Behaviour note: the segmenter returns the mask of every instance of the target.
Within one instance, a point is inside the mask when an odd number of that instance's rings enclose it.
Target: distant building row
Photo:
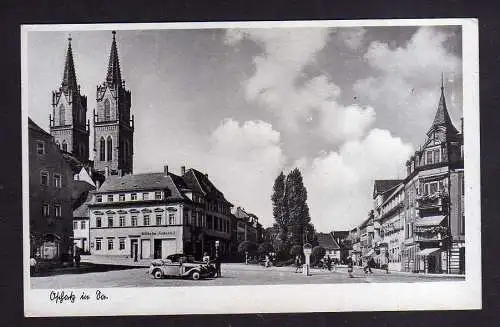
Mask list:
[[[407,175],[403,180],[375,180],[373,194],[374,206],[364,222],[350,231],[349,239],[352,245],[352,252],[358,261],[363,257],[375,256],[378,262],[381,256],[388,254],[390,269],[411,272],[444,273],[465,273],[465,232],[463,146],[463,125],[460,132],[454,127],[447,110],[443,86],[441,86],[441,96],[434,120],[426,135],[426,140],[422,147],[412,155],[406,163]]]

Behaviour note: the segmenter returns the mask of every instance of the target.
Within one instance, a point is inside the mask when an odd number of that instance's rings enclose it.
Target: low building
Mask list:
[[[323,247],[325,250],[325,256],[330,258],[332,259],[336,258],[340,263],[341,257],[341,249],[339,245],[336,241],[334,237],[333,233],[316,233],[316,238],[319,246]]]
[[[170,254],[179,253],[191,254],[200,259],[205,251],[215,257],[217,244],[220,255],[227,254],[230,236],[230,204],[211,182],[205,174],[193,169],[186,170],[182,167],[180,176],[169,172],[167,165],[162,173],[151,173],[120,176],[109,176],[99,189],[90,193],[94,196],[89,204],[90,228],[90,250],[93,255],[118,255],[141,259],[156,258],[163,258]]]
[[[30,222],[30,255],[38,259],[47,260],[68,260],[72,253],[72,199],[73,173],[71,167],[65,159],[62,152],[55,143],[53,137],[30,119],[28,123],[29,160],[30,180],[29,184]]]

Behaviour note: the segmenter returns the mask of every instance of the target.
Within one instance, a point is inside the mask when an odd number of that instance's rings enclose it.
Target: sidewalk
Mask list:
[[[448,274],[426,273],[421,273],[405,272],[399,271],[389,270],[389,275],[391,274],[395,275],[414,276],[430,277],[439,278],[449,277],[456,278],[464,278],[465,280],[465,275],[457,274]],[[372,268],[372,271],[381,274],[386,274],[386,270],[374,268]],[[359,272],[360,273],[364,274],[363,269],[362,267],[358,266],[354,266],[354,271],[358,270]],[[347,273],[347,269],[345,272]]]
[[[136,263],[133,258],[129,258],[122,256],[118,256],[96,255],[81,255],[81,262],[96,264],[111,265],[126,266],[135,267],[149,267],[152,259],[139,259]]]

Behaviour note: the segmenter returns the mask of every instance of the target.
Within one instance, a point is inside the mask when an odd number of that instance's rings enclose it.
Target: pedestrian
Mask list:
[[[295,262],[296,268],[295,272],[296,274],[301,267],[301,259],[299,255],[298,254],[295,258]]]
[[[350,257],[348,257],[346,261],[347,261],[347,265],[348,269],[349,278],[353,278],[354,277],[353,274],[353,267],[355,259]]]
[[[209,263],[210,259],[210,257],[207,252],[204,252],[204,254],[202,260],[204,263]]]
[[[216,254],[215,262],[216,270],[216,277],[221,277],[221,259],[219,255],[220,254]]]
[[[384,266],[386,267],[384,267],[386,271],[386,274],[389,274],[389,255],[388,251],[386,251],[384,257],[383,255],[384,261]]]
[[[371,274],[373,273],[370,266],[371,264],[371,260],[373,260],[373,258],[372,257],[368,258],[365,257],[364,262],[365,262],[363,267],[363,271],[364,271],[366,275],[369,271]]]
[[[270,259],[269,255],[266,255],[265,258],[265,268],[271,267],[270,266]]]
[[[75,251],[74,256],[74,258],[77,269],[80,265],[81,257],[80,252],[80,248],[78,247],[76,247],[74,253]]]
[[[326,260],[326,268],[329,270],[327,271],[331,271],[332,265],[332,261],[329,255]]]

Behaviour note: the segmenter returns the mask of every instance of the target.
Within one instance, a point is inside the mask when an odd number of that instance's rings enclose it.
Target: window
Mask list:
[[[62,212],[61,207],[60,205],[55,205],[54,207],[55,217],[60,217],[62,216]]]
[[[125,194],[119,194],[119,201],[121,202],[125,201]]]
[[[108,217],[108,227],[113,227],[113,217]]]
[[[76,230],[78,229],[78,222],[77,221],[73,221],[73,229]]]
[[[149,193],[143,193],[142,196],[143,196],[143,200],[148,200],[149,198]]]
[[[49,206],[49,204],[45,203],[43,204],[42,205],[42,216],[47,217],[50,215]]]
[[[183,214],[183,224],[186,225],[188,224],[189,212],[189,210],[188,209],[184,209]]]
[[[161,225],[162,223],[162,215],[156,215],[156,225]]]
[[[41,155],[45,154],[45,152],[44,143],[42,142],[37,142],[36,147],[37,154]]]
[[[119,241],[119,250],[125,250],[125,240],[124,238],[120,238]]]
[[[107,198],[107,202],[113,202],[113,195],[108,195]]]
[[[143,220],[144,227],[145,226],[149,226],[150,224],[150,219],[149,215],[144,215]]]
[[[136,193],[132,193],[131,196],[131,200],[137,200],[137,194]]]
[[[169,225],[174,225],[175,223],[175,214],[173,213],[169,213]]]
[[[161,192],[157,191],[156,193],[155,191],[155,200],[161,200],[162,196],[161,198]]]
[[[81,229],[86,229],[86,222],[85,221],[81,221]]]
[[[96,202],[102,202],[102,196],[100,195],[96,195]]]
[[[430,194],[433,194],[437,192],[438,190],[438,183],[436,182],[432,182],[434,183],[430,183]]]
[[[96,239],[96,249],[97,251],[101,250],[101,241],[100,239]]]
[[[427,159],[426,165],[427,164],[432,164],[433,162],[433,155],[432,151],[427,151],[426,155]]]
[[[68,151],[67,146],[67,142],[64,140],[62,143],[62,150],[66,152]]]
[[[465,214],[463,211],[462,213],[460,225],[461,229],[460,227],[460,233],[461,235],[465,235]]]
[[[119,219],[119,226],[121,227],[125,226],[125,216],[120,216]]]
[[[62,179],[61,175],[57,174],[55,174],[54,177],[54,186],[57,188],[61,188],[62,185],[61,180]]]
[[[108,136],[107,141],[107,161],[112,161],[112,140],[111,136]]]
[[[438,163],[441,162],[440,149],[436,149],[432,152],[434,152],[434,163]]]
[[[113,239],[109,239],[107,240],[108,246],[108,250],[113,250],[113,246],[114,244]]]
[[[101,219],[102,218],[98,217],[96,219],[96,227],[100,228],[102,226]]]
[[[63,105],[61,103],[61,106],[59,108],[59,125],[65,125],[65,109]]]
[[[110,119],[110,103],[109,99],[106,99],[104,103],[104,119],[105,121],[109,121]]]
[[[49,184],[49,173],[45,171],[42,171],[41,174],[41,185],[48,186]]]
[[[131,219],[131,225],[133,226],[137,226],[137,216],[132,216]]]
[[[105,161],[105,141],[103,137],[102,136],[100,140],[99,151],[99,156],[100,161]]]
[[[60,145],[59,141],[56,141],[56,145],[58,149],[61,149],[61,145]]]

